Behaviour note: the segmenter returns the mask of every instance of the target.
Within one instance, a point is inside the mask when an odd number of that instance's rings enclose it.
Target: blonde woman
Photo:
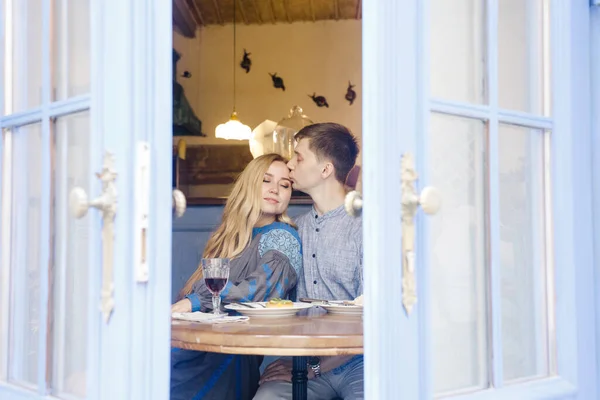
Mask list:
[[[292,191],[292,185],[285,159],[276,154],[268,154],[259,157],[250,162],[236,182],[225,206],[221,224],[209,239],[203,254],[203,258],[231,258],[229,282],[221,294],[223,301],[266,301],[274,297],[289,298],[295,288],[302,263],[302,257],[300,239],[292,222],[286,213]],[[231,355],[173,349],[171,360],[171,400],[206,399],[251,399],[258,387],[259,369],[262,357]],[[180,293],[180,300],[172,306],[172,312],[205,311],[212,307],[212,295],[202,279],[202,270],[200,266],[189,279]]]

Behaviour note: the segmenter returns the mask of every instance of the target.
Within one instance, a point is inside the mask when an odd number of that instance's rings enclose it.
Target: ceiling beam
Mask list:
[[[310,0],[309,5],[311,16],[312,17],[312,21],[315,22],[316,20],[314,7],[313,2],[313,0]]]
[[[289,23],[291,23],[292,22],[290,16],[287,5],[288,5],[288,0],[283,0],[283,6],[285,15],[288,22]]]
[[[356,8],[355,19],[357,20],[361,19],[362,15],[362,0],[357,0],[357,4]]]
[[[204,20],[201,12],[196,2],[196,0],[188,0],[188,4],[192,3],[191,4],[191,7],[190,7],[195,18],[200,26],[204,26]]]
[[[172,16],[174,23],[180,31],[184,36],[192,38],[195,36],[196,22],[189,9],[189,4],[184,0],[174,0],[173,5],[172,12]]]
[[[241,0],[235,0],[233,1],[237,1],[237,5],[241,15],[244,22],[244,24],[248,25],[248,20],[246,16],[246,14],[244,10],[243,5],[241,2]]]
[[[224,22],[222,18],[219,6],[217,0],[213,0],[213,4],[216,12],[217,14],[217,18],[220,25],[224,25]]]
[[[269,0],[271,12],[272,18],[272,22],[274,25],[277,21],[273,0]]]
[[[258,23],[262,25],[263,22],[262,19],[259,8],[258,7],[256,3],[256,0],[252,0],[252,4],[256,15],[257,17]]]

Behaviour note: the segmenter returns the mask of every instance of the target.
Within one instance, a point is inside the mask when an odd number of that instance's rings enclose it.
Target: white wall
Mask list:
[[[240,120],[253,129],[266,118],[277,121],[287,116],[291,107],[297,104],[303,108],[305,114],[315,122],[333,121],[346,125],[360,138],[361,130],[361,21],[321,21],[314,23],[273,24],[245,26],[237,25],[237,55],[235,59],[237,103],[236,107]],[[232,109],[232,51],[233,30],[232,25],[220,26],[212,26],[198,30],[196,39],[188,39],[174,32],[174,48],[182,54],[177,66],[178,80],[184,88],[187,98],[203,125],[207,138],[186,137],[188,144],[226,143],[214,137],[215,126],[228,120]],[[239,67],[244,48],[251,53],[252,67],[249,74]],[[352,106],[344,99],[349,79],[356,86],[357,98]],[[330,108],[318,108],[308,96],[314,92],[326,97]],[[285,92],[273,87],[269,73],[276,73],[283,78],[286,88]],[[187,80],[180,75],[186,70],[192,73],[192,77]]]

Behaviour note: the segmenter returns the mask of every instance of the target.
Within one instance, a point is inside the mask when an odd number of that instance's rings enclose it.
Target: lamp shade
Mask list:
[[[250,127],[241,123],[238,119],[236,112],[233,112],[231,116],[230,120],[223,124],[218,125],[215,131],[215,137],[228,140],[248,140],[251,138],[252,132]]]
[[[314,124],[307,116],[303,114],[302,108],[294,105],[291,109],[287,118],[284,118],[277,123],[270,120],[265,120],[253,130],[252,137],[249,142],[251,152],[254,158],[267,153],[277,153],[290,160],[294,155],[295,142],[294,135],[305,126]]]
[[[266,136],[271,137],[274,130],[277,125],[277,122],[269,120],[265,120],[252,131],[252,136],[249,142],[250,151],[254,158],[256,158],[261,155],[265,154],[264,143],[264,139]]]

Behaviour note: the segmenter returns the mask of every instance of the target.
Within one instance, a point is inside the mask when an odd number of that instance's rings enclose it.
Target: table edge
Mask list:
[[[293,348],[246,346],[233,346],[193,343],[186,342],[178,340],[171,340],[171,347],[180,349],[227,354],[250,355],[281,356],[332,356],[355,355],[363,354],[363,347],[347,347],[325,348]]]

